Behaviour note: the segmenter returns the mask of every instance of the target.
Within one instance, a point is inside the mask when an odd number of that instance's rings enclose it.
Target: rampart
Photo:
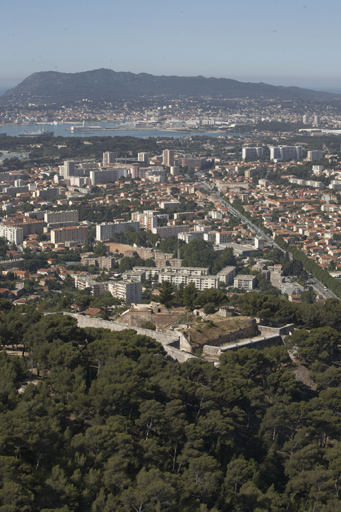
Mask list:
[[[258,331],[256,323],[252,323],[252,324],[234,331],[224,334],[212,339],[207,340],[207,345],[219,347],[224,344],[231,343],[237,340],[248,338],[257,335]]]
[[[275,334],[270,336],[263,336],[239,342],[240,343],[232,343],[228,345],[219,347],[215,346],[205,345],[203,348],[203,355],[209,357],[215,358],[219,358],[221,354],[229,350],[236,351],[242,348],[253,348],[258,350],[262,350],[265,348],[270,348],[270,347],[283,345],[283,341],[280,335]]]
[[[87,327],[108,329],[116,332],[128,329],[133,329],[138,334],[150,337],[162,344],[166,352],[170,358],[179,362],[183,362],[195,356],[187,352],[189,344],[184,336],[177,332],[171,333],[166,333],[135,327],[131,328],[127,324],[105,320],[98,318],[93,318],[73,313],[65,312],[62,314],[70,316],[76,319],[78,327],[84,328]]]

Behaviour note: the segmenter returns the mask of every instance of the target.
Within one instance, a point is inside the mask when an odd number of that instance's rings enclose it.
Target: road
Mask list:
[[[284,253],[287,251],[284,250],[274,242],[272,238],[271,238],[258,227],[256,226],[248,219],[232,206],[232,205],[221,198],[219,192],[214,192],[211,186],[205,181],[201,181],[202,186],[206,189],[209,194],[219,201],[221,205],[228,209],[231,214],[239,218],[243,223],[248,225],[256,234],[259,237],[265,240]],[[307,284],[312,286],[315,291],[319,294],[326,298],[338,298],[334,293],[327,289],[315,278],[310,278]],[[288,253],[291,258],[293,256],[289,253]]]
[[[310,278],[307,282],[307,286],[312,286],[315,291],[319,294],[320,294],[327,299],[330,298],[334,298],[338,299],[338,297],[332,292],[324,287],[319,281],[314,278]]]
[[[273,239],[257,226],[254,224],[240,212],[236,209],[229,203],[220,197],[219,192],[214,192],[212,188],[208,183],[203,181],[202,186],[207,190],[209,194],[219,201],[222,206],[226,208],[230,213],[241,220],[243,224],[248,225],[251,230],[255,232],[258,237],[266,241],[284,253],[286,252],[273,241]]]

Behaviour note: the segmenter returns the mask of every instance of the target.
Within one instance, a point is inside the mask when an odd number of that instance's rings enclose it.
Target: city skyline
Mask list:
[[[294,86],[341,93],[341,73],[335,69],[338,44],[338,20],[341,13],[341,5],[333,0],[322,3],[315,0],[305,0],[300,4],[291,0],[261,0],[257,3],[246,0],[237,4],[220,0],[209,3],[203,0],[169,1],[146,0],[142,3],[136,0],[118,1],[99,0],[95,2],[75,0],[71,3],[62,0],[56,5],[37,0],[32,4],[19,0],[3,6],[2,13],[4,28],[0,37],[4,50],[0,59],[1,69],[0,86],[2,90],[15,86],[32,73],[42,71],[78,72],[101,68],[159,75],[198,76],[229,78],[245,82],[265,82],[273,85]]]

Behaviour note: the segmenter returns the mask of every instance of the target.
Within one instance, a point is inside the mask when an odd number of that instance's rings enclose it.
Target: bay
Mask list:
[[[96,126],[99,126],[103,129],[91,129],[91,125],[85,125],[86,131],[70,131],[72,124],[61,124],[55,125],[51,123],[46,124],[16,125],[0,125],[0,135],[5,133],[10,136],[20,136],[20,133],[27,132],[35,132],[41,130],[53,131],[55,136],[69,137],[76,138],[83,137],[81,138],[116,136],[146,138],[152,137],[159,138],[179,138],[196,136],[220,138],[223,137],[250,137],[250,134],[241,133],[219,132],[181,131],[160,130],[152,129],[119,129],[112,125],[104,123],[96,123]]]

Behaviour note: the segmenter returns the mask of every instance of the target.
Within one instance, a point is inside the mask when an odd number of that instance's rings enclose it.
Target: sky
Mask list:
[[[275,85],[296,86],[319,90],[341,92],[341,68],[339,64],[339,28],[341,16],[341,2],[334,0],[125,0],[3,0],[1,4],[0,59],[0,88],[9,88],[19,83],[32,73],[42,71],[79,72],[102,68],[159,75],[199,76],[236,79],[245,82],[263,82]]]

